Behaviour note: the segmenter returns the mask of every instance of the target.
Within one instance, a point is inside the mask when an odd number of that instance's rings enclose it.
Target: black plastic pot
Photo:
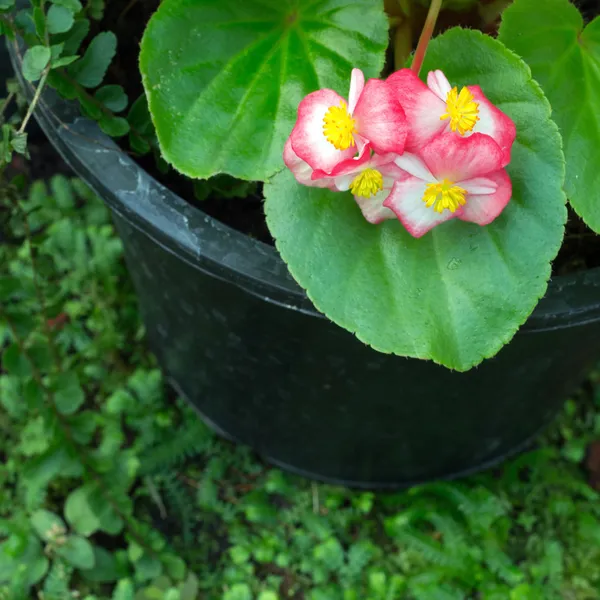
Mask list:
[[[295,284],[274,248],[256,241],[212,219],[163,187],[70,105],[47,92],[36,116],[53,144],[71,166],[108,203],[125,247],[126,258],[137,292],[150,343],[168,377],[214,429],[226,437],[248,444],[274,463],[307,476],[354,486],[393,487],[468,473],[488,466],[523,447],[553,416],[599,355],[600,323],[600,269],[555,279],[530,320],[500,355],[465,374],[452,372],[431,363],[379,354],[317,313],[301,289]]]

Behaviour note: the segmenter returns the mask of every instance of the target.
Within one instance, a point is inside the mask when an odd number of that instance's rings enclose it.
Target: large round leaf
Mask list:
[[[566,191],[572,206],[590,227],[600,234],[600,17],[595,19],[585,28],[582,16],[576,7],[568,0],[544,0],[542,7],[539,0],[517,0],[504,13],[499,35],[504,44],[522,56],[532,69],[533,75],[542,87],[552,106],[553,115],[562,133],[565,145],[566,167]]]
[[[439,226],[420,239],[413,239],[396,220],[373,226],[364,220],[351,195],[299,186],[289,172],[280,173],[266,188],[266,217],[281,254],[297,281],[304,287],[318,309],[379,351],[435,361],[456,370],[466,370],[498,352],[526,319],[546,290],[551,261],[561,245],[566,212],[563,190],[564,162],[557,126],[550,120],[550,107],[526,65],[500,43],[477,32],[454,29],[431,43],[423,73],[441,67],[454,85],[479,84],[490,99],[515,120],[518,134],[508,169],[513,183],[513,198],[501,216],[485,228],[456,220]]]
[[[177,169],[190,177],[205,178],[221,172],[245,179],[265,179],[281,168],[283,143],[293,127],[299,102],[308,93],[327,86],[346,96],[352,67],[362,68],[367,76],[377,76],[382,68],[388,39],[388,26],[381,0],[203,0],[163,0],[143,36],[140,64],[150,109],[163,155]]]

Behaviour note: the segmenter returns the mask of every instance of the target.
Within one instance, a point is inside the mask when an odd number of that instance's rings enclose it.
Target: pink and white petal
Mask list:
[[[312,179],[313,170],[306,162],[299,158],[292,148],[289,137],[284,146],[283,159],[285,164],[292,172],[299,183],[303,185],[314,187],[322,187],[334,189],[334,183],[332,179],[320,179],[316,181]]]
[[[391,75],[386,81],[392,88],[406,115],[408,123],[408,134],[406,142],[406,152],[415,152],[445,130],[448,126],[448,121],[443,121],[439,118],[446,112],[446,104],[435,94],[409,69],[403,69]]]
[[[388,197],[384,202],[383,206],[392,210],[410,234],[417,238],[422,236],[437,225],[457,216],[459,211],[453,213],[446,209],[440,214],[431,207],[427,207],[423,200],[423,196],[427,186],[426,182],[415,177],[409,177],[395,183]]]
[[[494,173],[486,175],[488,179],[494,182],[496,187],[496,191],[490,194],[468,194],[466,198],[466,204],[462,207],[461,214],[457,216],[462,220],[476,223],[480,225],[487,225],[497,218],[504,209],[510,200],[512,195],[512,184],[509,176],[504,168]],[[463,182],[467,187],[470,182]]]
[[[404,152],[406,139],[408,131],[408,126],[405,113],[394,93],[392,87],[382,80],[370,79],[366,84],[353,113],[353,117],[356,121],[356,130],[358,134],[368,140],[375,152],[382,154],[390,152],[400,154]]]
[[[441,70],[436,70],[428,73],[427,80],[427,84],[430,90],[445,103],[447,101],[447,97],[452,88],[447,78]]]
[[[420,157],[411,153],[407,152],[395,159],[395,164],[407,173],[429,183],[437,181],[436,179],[427,166]]]
[[[348,112],[352,115],[365,86],[365,78],[363,72],[359,69],[356,68],[352,69],[348,103]]]
[[[337,177],[357,172],[367,167],[367,165],[371,159],[371,149],[369,144],[366,144],[358,155],[351,158],[347,158],[338,163],[329,173],[320,169],[316,169],[313,173],[312,178],[314,180],[320,179],[324,177]]]
[[[437,137],[421,150],[421,157],[431,172],[437,180],[447,179],[453,182],[462,181],[486,175],[502,168],[504,154],[496,142],[490,137],[480,133],[476,133],[468,137],[463,137],[451,132],[447,132]]]
[[[384,189],[374,196],[367,198],[357,196],[353,196],[361,210],[363,215],[367,221],[373,224],[377,224],[383,221],[396,218],[395,213],[391,210],[383,205],[390,192],[390,188],[386,189]]]
[[[356,152],[356,147],[354,146],[342,151],[338,150],[328,141],[323,132],[323,118],[331,106],[339,106],[343,98],[332,90],[324,89],[312,93],[305,97],[301,102],[298,109],[298,118],[290,137],[292,147],[296,154],[313,168],[329,172],[341,161],[352,157]]]
[[[491,194],[495,192],[498,186],[495,181],[486,177],[479,177],[464,181],[456,182],[456,185],[464,189],[468,194]]]
[[[367,139],[356,133],[354,133],[353,136],[358,152],[358,154],[362,154],[362,153],[364,149],[369,143]]]
[[[390,162],[382,162],[378,164],[376,161],[376,157],[373,157],[371,161],[371,166],[381,172],[384,178],[384,187],[391,189],[395,180],[402,180],[408,178],[410,175],[400,168],[394,161]]]
[[[479,105],[479,120],[473,129],[473,133],[482,133],[491,136],[501,148],[504,153],[503,167],[509,163],[511,158],[511,149],[516,137],[516,127],[512,119],[488,100],[479,86],[469,86],[469,89],[473,95],[475,100]]]

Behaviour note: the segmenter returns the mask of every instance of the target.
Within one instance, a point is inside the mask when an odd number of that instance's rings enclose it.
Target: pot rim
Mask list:
[[[82,116],[76,102],[63,100],[53,89],[47,88],[43,93],[34,114],[39,124],[53,145],[77,175],[83,179],[106,203],[111,209],[167,250],[201,271],[239,287],[269,302],[316,317],[325,318],[314,306],[300,286],[293,279],[275,247],[254,239],[206,214],[161,184],[140,166],[91,120]],[[546,295],[542,298],[525,324],[521,327],[521,331],[543,331],[570,327],[600,320],[600,267],[551,278]],[[20,67],[22,56],[18,42],[7,42],[11,61],[20,82],[31,100],[34,87],[23,78]],[[588,301],[578,301],[577,296],[584,296]]]

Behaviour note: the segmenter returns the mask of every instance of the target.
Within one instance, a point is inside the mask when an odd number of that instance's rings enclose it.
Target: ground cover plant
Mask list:
[[[309,482],[267,466],[247,449],[219,440],[166,388],[145,343],[135,299],[123,262],[121,245],[109,221],[106,209],[80,181],[60,175],[22,187],[19,179],[4,187],[0,209],[0,457],[0,599],[11,600],[83,598],[87,600],[272,600],[281,599],[342,600],[451,600],[476,599],[547,600],[600,598],[600,506],[594,486],[600,485],[600,453],[594,440],[600,435],[600,382],[594,373],[581,391],[568,401],[562,416],[531,451],[477,477],[451,483],[435,483],[392,494],[355,491]]]

